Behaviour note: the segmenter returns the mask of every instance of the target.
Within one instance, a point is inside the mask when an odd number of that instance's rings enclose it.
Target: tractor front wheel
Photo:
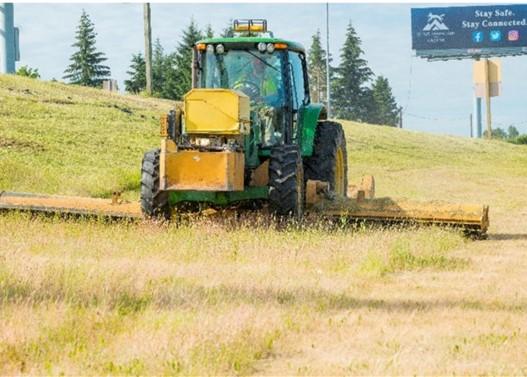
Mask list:
[[[168,201],[168,193],[159,190],[160,186],[160,175],[159,171],[160,161],[160,149],[155,149],[146,152],[142,161],[141,178],[141,207],[143,214],[150,218],[159,218],[170,219],[170,211]]]
[[[330,186],[330,190],[334,192],[337,196],[346,197],[347,193],[348,180],[347,173],[347,153],[345,135],[341,124],[336,122],[328,121],[322,121],[318,123],[315,136],[312,156],[309,157],[304,160],[305,168],[305,176],[306,180],[316,180],[328,182]]]
[[[294,145],[277,145],[272,148],[269,165],[269,204],[271,212],[279,216],[290,216],[298,219],[302,219],[305,199],[305,190],[304,173],[302,160],[298,146]]]

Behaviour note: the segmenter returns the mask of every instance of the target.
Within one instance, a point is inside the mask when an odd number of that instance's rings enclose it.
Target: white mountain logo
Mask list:
[[[445,25],[444,20],[445,14],[439,15],[437,15],[430,13],[428,15],[428,21],[426,25],[423,29],[423,31],[438,31],[436,30],[445,31],[450,29]]]

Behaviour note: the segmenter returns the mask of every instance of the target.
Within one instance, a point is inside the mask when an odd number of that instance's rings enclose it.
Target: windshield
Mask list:
[[[200,83],[202,88],[219,88],[232,89],[241,91],[250,97],[252,101],[268,104],[274,107],[279,107],[283,105],[284,97],[284,87],[281,68],[284,55],[282,51],[276,51],[272,54],[266,53],[261,53],[256,50],[231,50],[221,54],[217,54],[210,52],[206,52],[202,53],[201,65],[202,69]]]

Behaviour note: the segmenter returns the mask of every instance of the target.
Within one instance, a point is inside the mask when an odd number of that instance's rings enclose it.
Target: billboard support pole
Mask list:
[[[0,74],[8,74],[15,73],[15,62],[17,59],[15,35],[16,33],[14,25],[14,7],[13,3],[0,3]]]
[[[490,139],[492,138],[492,127],[491,122],[492,124],[491,111],[491,102],[490,83],[489,70],[490,72],[489,65],[490,63],[488,57],[485,61],[485,90],[486,112],[486,128],[487,138]]]
[[[469,116],[469,124],[470,138],[472,138],[474,137],[473,122],[473,116],[472,112]]]
[[[481,139],[482,135],[482,101],[481,97],[477,97],[475,98],[476,102],[476,107],[475,111],[476,117],[476,137]]]

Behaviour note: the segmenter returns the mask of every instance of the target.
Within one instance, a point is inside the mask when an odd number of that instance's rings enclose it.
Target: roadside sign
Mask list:
[[[481,98],[485,98],[487,89],[486,85],[488,79],[489,91],[490,97],[495,97],[500,95],[501,89],[501,65],[500,61],[496,59],[488,60],[488,67],[486,60],[474,61],[473,72],[473,77],[475,96]]]
[[[453,7],[416,8],[411,9],[412,33],[412,46],[418,56],[429,58],[468,58],[527,54],[527,4],[516,4],[512,5],[496,5]]]

